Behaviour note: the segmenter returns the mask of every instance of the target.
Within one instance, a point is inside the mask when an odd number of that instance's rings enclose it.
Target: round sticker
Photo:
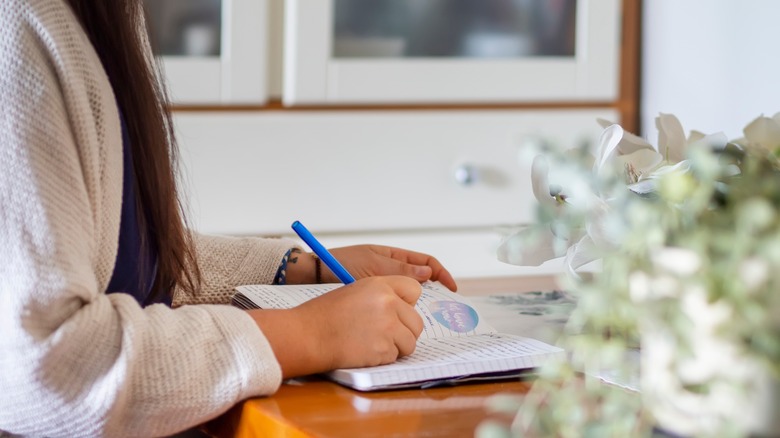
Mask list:
[[[478,321],[478,316],[476,311],[471,307],[465,304],[455,301],[437,301],[430,304],[429,307],[434,317],[438,322],[452,331],[460,333],[464,333],[472,331],[476,328]]]

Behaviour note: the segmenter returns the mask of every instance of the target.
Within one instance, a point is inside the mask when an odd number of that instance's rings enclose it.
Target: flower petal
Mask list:
[[[564,264],[566,267],[570,276],[577,278],[579,276],[576,271],[581,267],[589,263],[598,259],[596,247],[590,237],[586,235],[578,242],[570,247],[567,252]]]
[[[624,132],[623,138],[619,145],[619,149],[622,154],[629,154],[639,150],[650,150],[655,151],[655,147],[648,142],[642,138],[632,133],[628,132]]]
[[[690,168],[690,164],[687,159],[674,164],[661,166],[655,169],[650,173],[642,176],[642,179],[636,183],[628,185],[628,189],[633,192],[641,195],[651,193],[656,191],[658,184],[658,180],[661,176],[675,172],[687,172]]]
[[[642,149],[627,155],[623,155],[615,158],[624,165],[630,165],[639,172],[643,174],[650,172],[661,164],[663,157],[659,153],[654,150]]]
[[[546,158],[541,155],[537,155],[532,162],[531,173],[532,190],[538,202],[549,205],[555,205],[556,201],[550,192],[549,173],[549,167]]]
[[[656,123],[659,133],[659,151],[669,163],[676,163],[684,159],[685,153],[686,141],[685,132],[678,118],[672,114],[667,114],[661,113],[656,119]]]
[[[725,148],[728,142],[727,136],[722,132],[706,135],[699,133],[701,136],[694,134],[695,130],[689,137],[687,148],[702,147],[709,149],[721,150]]]
[[[757,118],[744,128],[744,134],[751,145],[760,146],[768,150],[773,151],[780,146],[780,124],[774,119],[762,116]]]
[[[657,188],[658,182],[656,179],[649,178],[651,179],[647,179],[636,182],[638,183],[631,184],[627,186],[629,190],[639,195],[643,195],[655,192]]]
[[[597,154],[595,172],[600,173],[603,167],[611,158],[615,152],[617,147],[623,136],[624,130],[618,124],[613,124],[605,129],[602,133],[599,139],[599,146]]]
[[[692,130],[689,134],[687,141],[688,144],[694,143],[699,141],[706,137],[706,134],[705,134],[700,131],[696,130]]]
[[[629,154],[642,149],[646,149],[655,150],[655,147],[642,138],[632,133],[625,131],[621,140],[618,145],[618,149],[621,154]],[[613,122],[603,119],[597,117],[597,121],[604,129],[614,124]]]
[[[687,159],[679,162],[672,165],[661,166],[652,173],[648,178],[657,178],[661,176],[676,172],[686,173],[690,169],[690,164]]]

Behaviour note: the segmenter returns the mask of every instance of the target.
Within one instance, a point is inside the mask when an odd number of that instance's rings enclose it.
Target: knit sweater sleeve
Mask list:
[[[244,398],[275,392],[282,374],[268,341],[246,313],[230,306],[212,305],[183,306],[174,310],[158,304],[142,309],[129,294],[104,294],[116,257],[121,199],[121,137],[115,99],[100,63],[69,8],[60,0],[3,0],[0,7],[0,247],[0,430],[31,436],[164,436],[213,418]]]
[[[286,239],[266,238],[215,236],[195,233],[193,238],[197,256],[197,260],[202,276],[202,285],[195,294],[177,290],[174,297],[174,307],[185,304],[224,304],[229,303],[235,287],[244,284],[268,284],[272,282],[286,252],[296,246],[294,242]]]

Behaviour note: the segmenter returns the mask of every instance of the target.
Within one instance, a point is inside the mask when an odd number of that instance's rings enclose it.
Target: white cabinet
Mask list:
[[[612,102],[618,97],[623,0],[146,0],[151,32],[175,105],[264,105],[269,97],[281,99],[285,106],[305,105],[443,103]]]
[[[264,104],[268,98],[267,28],[266,24],[268,11],[266,0],[144,0],[148,14],[148,27],[157,55],[161,57],[167,85],[174,104]]]
[[[606,101],[614,100],[618,93],[621,0],[355,0],[285,0],[284,105],[362,103],[495,102]]]
[[[607,109],[574,110],[416,111],[331,111],[182,113],[175,118],[193,196],[192,205],[200,228],[212,232],[238,234],[270,234],[289,233],[289,225],[297,218],[320,232],[337,232],[430,229],[450,229],[526,223],[533,219],[535,201],[530,190],[530,163],[520,159],[525,148],[542,141],[557,147],[570,148],[594,142],[601,130],[595,118],[616,119],[616,111]],[[465,169],[471,178],[462,178]]]
[[[531,190],[529,163],[520,159],[529,146],[541,141],[566,149],[595,141],[601,130],[595,118],[616,119],[617,111],[610,109],[576,109],[572,110],[320,111],[197,112],[176,114],[175,121],[182,150],[183,192],[187,194],[194,226],[202,232],[239,235],[293,236],[289,224],[300,219],[329,246],[376,242],[434,254],[459,278],[520,274],[540,271],[505,265],[496,260],[496,249],[502,237],[501,228],[533,221],[536,203]],[[470,182],[456,176],[464,166],[473,170]]]

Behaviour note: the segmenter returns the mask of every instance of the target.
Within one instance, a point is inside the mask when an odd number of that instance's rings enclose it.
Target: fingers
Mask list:
[[[419,283],[413,279],[398,275],[396,276],[390,276],[384,277],[387,283],[400,298],[409,305],[414,306],[421,295],[422,289]]]
[[[402,276],[388,276],[386,277],[374,277],[370,279],[359,280],[355,284],[364,284],[378,292],[374,294],[359,294],[365,298],[373,296],[379,304],[375,311],[370,312],[375,316],[371,319],[375,324],[366,331],[377,330],[381,340],[375,347],[379,349],[375,351],[379,356],[380,363],[392,363],[400,357],[410,355],[416,349],[416,341],[423,329],[423,320],[414,307],[422,291],[421,285],[413,279]],[[380,323],[377,318],[379,314],[383,315],[384,322]]]
[[[391,257],[391,252],[384,253],[376,253],[380,256],[376,259],[376,265],[373,269],[376,275],[401,275],[412,278],[421,283],[430,280],[434,271],[430,266],[424,265],[418,265],[406,262],[400,259]]]
[[[405,305],[403,304],[397,308],[397,316],[402,325],[398,327],[394,336],[394,343],[398,350],[398,357],[400,357],[412,354],[416,347],[416,342],[424,327],[422,318],[415,309],[414,305],[421,294],[421,286],[416,282],[404,277],[387,277],[397,295],[405,301]]]
[[[457,291],[457,284],[449,271],[434,257],[427,254],[396,248],[391,247],[371,246],[377,252],[387,252],[391,259],[397,260],[403,264],[401,268],[402,273],[419,281],[425,281],[429,280],[438,281],[453,291]]]
[[[452,291],[457,291],[457,285],[451,273],[435,258],[426,254],[393,247],[378,245],[359,245],[332,249],[331,251],[347,268],[357,279],[380,275],[403,275],[414,279],[420,282],[431,280],[440,282]],[[326,281],[335,281],[329,270],[323,270],[322,274]]]
[[[399,328],[394,335],[394,342],[397,349],[397,354],[393,361],[400,357],[407,356],[413,353],[416,347],[417,336],[407,329],[405,328]]]
[[[424,327],[422,318],[419,313],[415,309],[415,307],[408,305],[402,305],[397,312],[397,316],[399,320],[409,331],[416,340],[422,332]]]
[[[419,283],[410,278],[399,276],[382,277],[386,283],[393,291],[398,298],[401,298],[402,302],[396,301],[395,309],[396,317],[398,322],[392,330],[392,340],[397,351],[391,361],[393,361],[399,357],[405,356],[410,354],[416,349],[416,342],[423,329],[423,322],[421,317],[417,312],[414,307],[421,294],[422,289]]]
[[[434,272],[431,278],[436,281],[440,282],[449,289],[454,292],[458,291],[457,290],[457,285],[453,277],[450,272],[443,268],[438,272],[434,271]]]
[[[392,261],[398,265],[397,271],[402,275],[413,278],[419,282],[424,282],[429,280],[432,276],[432,268],[428,266],[415,265],[403,262],[397,261]]]
[[[409,355],[413,353],[416,347],[416,343],[423,329],[423,322],[421,317],[417,312],[414,307],[410,305],[402,304],[397,311],[397,315],[398,319],[401,323],[394,332],[393,339],[395,346],[398,351],[397,358]]]

